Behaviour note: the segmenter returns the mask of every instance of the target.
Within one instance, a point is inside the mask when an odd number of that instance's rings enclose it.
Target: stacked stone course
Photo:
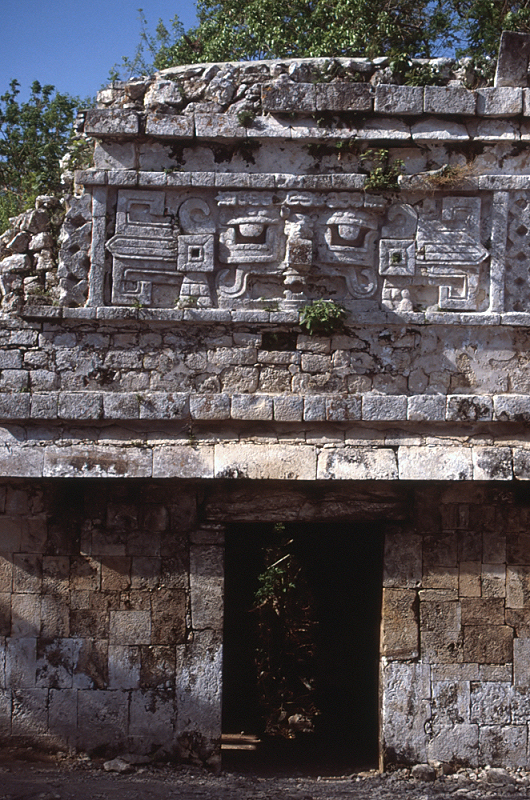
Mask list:
[[[99,107],[80,116],[79,129],[95,140],[94,168],[77,172],[77,197],[65,201],[63,227],[54,240],[57,206],[49,197],[16,220],[0,242],[0,510],[2,678],[0,736],[39,747],[162,754],[219,765],[220,743],[223,528],[235,520],[358,522],[375,520],[386,528],[381,656],[381,750],[383,762],[441,761],[528,767],[528,513],[525,483],[530,477],[529,270],[530,201],[528,40],[506,33],[494,86],[486,86],[468,62],[412,65],[437,70],[440,86],[402,86],[387,61],[337,59],[197,65],[113,85],[99,94]],[[308,336],[300,313],[315,299],[344,305],[344,327],[324,336]]]

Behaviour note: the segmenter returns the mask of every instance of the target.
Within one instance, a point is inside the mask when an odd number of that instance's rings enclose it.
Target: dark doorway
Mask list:
[[[339,523],[238,524],[227,526],[225,564],[225,612],[223,690],[223,731],[225,735],[243,734],[261,740],[253,757],[245,750],[245,758],[257,768],[261,756],[269,757],[271,769],[294,758],[296,767],[319,773],[378,766],[378,676],[383,550],[383,529],[375,523]],[[264,705],[263,683],[258,680],[257,673],[264,666],[257,652],[265,647],[255,608],[260,602],[264,571],[274,558],[284,564],[287,551],[297,564],[296,581],[301,587],[300,606],[312,605],[304,614],[305,638],[300,646],[300,660],[309,658],[309,678],[306,663],[301,666],[300,697],[305,693],[302,684],[311,687],[304,702],[309,710],[316,708],[309,731],[304,723],[305,711],[286,705],[286,716],[294,730],[286,729],[286,720],[277,726],[267,723],[268,736],[265,731],[268,710]],[[225,765],[233,763],[234,751],[226,750],[222,754]],[[279,536],[288,545],[287,549],[277,549]]]

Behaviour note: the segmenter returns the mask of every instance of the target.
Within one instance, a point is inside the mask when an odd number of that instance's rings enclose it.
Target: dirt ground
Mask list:
[[[293,769],[275,771],[273,764],[253,770],[243,764],[234,764],[217,776],[195,767],[160,765],[134,765],[126,775],[105,771],[102,761],[61,758],[50,758],[46,760],[28,760],[29,753],[22,755],[5,751],[0,756],[0,800],[173,800],[196,800],[203,798],[218,800],[340,800],[442,800],[446,798],[507,798],[530,797],[530,773],[519,770],[476,770],[460,769],[449,775],[442,775],[433,780],[418,780],[406,769],[380,775],[375,771],[338,775],[304,775]]]

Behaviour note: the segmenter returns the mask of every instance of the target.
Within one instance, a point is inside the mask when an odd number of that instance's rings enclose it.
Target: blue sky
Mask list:
[[[195,5],[193,0],[1,0],[2,22],[2,42],[0,48],[0,95],[4,92],[14,77],[22,84],[22,99],[26,99],[31,84],[35,79],[44,84],[53,84],[59,91],[83,97],[94,95],[107,80],[110,68],[124,56],[133,56],[139,40],[140,26],[138,8],[143,8],[152,33],[161,17],[167,25],[176,13],[187,28],[195,22]]]

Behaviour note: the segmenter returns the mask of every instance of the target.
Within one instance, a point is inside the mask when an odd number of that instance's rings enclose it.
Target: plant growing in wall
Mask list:
[[[335,332],[339,331],[343,328],[346,315],[346,310],[342,305],[337,303],[332,300],[319,299],[314,301],[310,304],[303,307],[300,312],[299,319],[299,323],[302,330],[310,335],[317,335],[328,336]]]
[[[369,149],[359,156],[360,161],[367,164],[369,171],[364,187],[365,191],[399,191],[398,177],[404,172],[404,161],[398,158],[391,163],[389,159],[389,151],[385,149]]]
[[[258,636],[258,646],[255,659],[259,692],[266,734],[292,739],[299,733],[312,733],[313,721],[319,711],[314,701],[315,685],[314,670],[316,619],[313,611],[314,601],[302,567],[297,557],[294,539],[287,535],[282,523],[274,525],[269,546],[264,549],[264,571],[258,576],[259,587],[256,593],[253,612],[256,616]]]

